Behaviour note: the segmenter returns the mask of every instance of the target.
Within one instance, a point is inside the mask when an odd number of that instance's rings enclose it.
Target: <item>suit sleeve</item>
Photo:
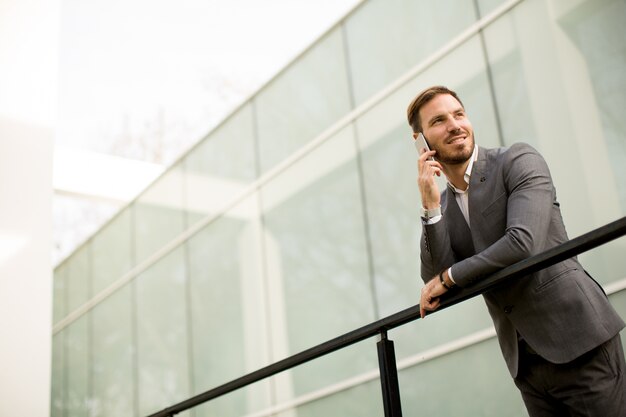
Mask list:
[[[447,228],[445,209],[441,220],[433,224],[424,224],[422,227],[422,233],[420,243],[421,276],[423,281],[427,282],[443,270],[451,266],[455,261],[455,257],[451,247],[450,238]],[[445,206],[446,193],[442,193],[442,207]]]
[[[551,218],[551,212],[555,203],[555,194],[548,166],[542,156],[529,145],[517,144],[510,148],[505,157],[501,171],[508,194],[506,202],[506,228],[503,236],[478,254],[465,259],[452,265],[452,273],[457,284],[461,287],[469,285],[501,269],[545,250]]]

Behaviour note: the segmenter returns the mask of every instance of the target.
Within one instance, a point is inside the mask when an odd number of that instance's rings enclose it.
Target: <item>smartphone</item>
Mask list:
[[[428,151],[430,151],[430,147],[429,147],[427,142],[426,142],[425,138],[421,132],[420,132],[417,137],[414,141],[414,143],[419,155],[421,155],[421,149],[424,148]],[[433,156],[428,158],[430,160],[434,160]]]

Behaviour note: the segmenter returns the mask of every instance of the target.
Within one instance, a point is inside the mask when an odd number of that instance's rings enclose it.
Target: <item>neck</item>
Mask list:
[[[448,180],[452,185],[458,189],[462,190],[466,190],[468,186],[465,180],[465,174],[468,164],[469,166],[470,159],[462,163],[458,164],[442,164],[444,173]]]

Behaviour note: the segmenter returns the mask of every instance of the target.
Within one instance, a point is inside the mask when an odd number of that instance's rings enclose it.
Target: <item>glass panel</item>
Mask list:
[[[193,417],[220,417],[265,416],[275,416],[271,412],[262,413],[270,408],[266,398],[263,405],[257,402],[258,393],[264,393],[265,398],[270,396],[269,385],[267,379],[258,383],[253,384],[229,394],[224,395],[198,406],[193,409]],[[241,401],[244,403],[237,403]],[[241,411],[248,409],[248,411]]]
[[[265,172],[318,135],[350,110],[350,101],[344,50],[340,31],[336,28],[282,73],[262,91],[258,95],[255,100],[257,113],[261,171]]]
[[[367,417],[379,417],[384,415],[380,383],[377,377],[375,380],[347,389],[343,389],[338,392],[314,401],[308,402],[300,406],[295,409],[276,414],[277,417],[346,417],[350,416]]]
[[[189,373],[187,336],[188,332],[186,298],[186,283],[183,250],[179,248],[173,251],[135,279],[137,294],[137,318],[138,322],[137,337],[137,354],[139,378],[139,415],[146,415],[164,408],[189,397]]]
[[[184,186],[181,165],[175,165],[146,190],[133,204],[133,217],[134,227],[136,263],[140,263],[182,233],[184,229],[184,219],[183,204]]]
[[[497,340],[493,338],[486,341],[401,371],[399,375],[399,380],[403,411],[405,415],[472,417],[478,416],[493,417],[515,417],[527,415],[521,397],[508,372],[499,350]]]
[[[64,263],[56,268],[53,275],[53,324],[56,324],[68,314],[67,307],[67,288],[68,270],[67,263]]]
[[[89,415],[89,407],[90,403],[89,394],[89,347],[88,324],[89,314],[82,316],[67,327],[64,331],[66,334],[66,344],[65,371],[67,374],[67,391],[65,407],[66,417],[83,417]]]
[[[618,292],[610,295],[609,298],[611,303],[621,317],[626,317],[626,290],[622,290]],[[621,334],[622,342],[626,342],[626,329],[622,329]],[[626,350],[626,346],[624,346],[625,352]]]
[[[364,228],[364,218],[354,146],[353,127],[349,125],[262,188],[262,199],[265,218],[265,251],[268,280],[272,343],[277,359],[305,349],[372,321],[375,315]],[[344,350],[329,358],[321,365],[305,372],[298,368],[293,371],[293,393],[297,395],[349,376],[362,369],[375,352],[349,352]],[[290,386],[289,377],[285,376],[285,386]],[[287,388],[278,391],[288,392]]]
[[[192,322],[194,393],[200,393],[260,368],[268,364],[267,322],[265,308],[265,298],[261,270],[258,195],[254,194],[208,225],[189,240],[187,245],[190,270],[191,315]],[[252,387],[238,391],[218,401],[214,401],[202,408],[202,415],[237,416],[269,407],[268,382],[264,381]]]
[[[477,5],[479,9],[479,16],[483,17],[494,11],[497,7],[510,2],[506,0],[478,0]]]
[[[93,343],[92,347],[91,368],[93,384],[93,391],[90,416],[134,416],[134,392],[135,385],[133,355],[134,349],[132,339],[131,286],[126,286],[104,300],[93,309],[92,327]]]
[[[225,205],[229,203],[243,191],[256,176],[255,150],[252,111],[252,107],[249,103],[240,109],[213,132],[184,158],[186,195],[186,205],[189,226],[208,215],[216,214],[224,210]]]
[[[107,224],[93,237],[92,244],[92,254],[94,295],[98,293],[118,279],[132,268],[132,249],[131,222],[130,209],[127,208],[121,212]]]
[[[88,301],[91,295],[90,255],[91,250],[89,242],[81,247],[67,260],[65,264],[67,268],[67,286],[68,284],[67,309],[66,314],[70,313]]]
[[[626,51],[623,40],[623,22],[626,15],[626,4],[622,1],[559,1],[527,0],[488,27],[485,35],[496,91],[497,102],[506,144],[524,140],[538,148],[549,164],[558,193],[562,211],[570,236],[576,236],[623,216],[626,209],[626,189],[623,185],[626,174],[626,126],[620,111],[626,104]],[[604,247],[593,254],[583,254],[580,258],[593,275],[603,282],[622,276],[626,266],[626,241],[621,240]]]
[[[569,9],[559,17],[558,22],[578,52],[583,56],[588,71],[602,131],[600,138],[604,137],[610,162],[616,178],[622,181],[626,178],[626,121],[623,116],[622,109],[626,108],[626,49],[624,39],[624,23],[626,19],[626,1],[587,1],[577,7]],[[626,212],[626,187],[618,187],[622,213]],[[561,7],[568,8],[568,3],[560,0]]]
[[[443,46],[453,38],[461,33],[470,25],[475,22],[475,12],[472,0],[417,1],[413,0],[371,0],[363,4],[345,23],[352,79],[356,104],[360,104]],[[408,103],[399,110],[405,109]]]
[[[67,370],[65,366],[64,355],[65,335],[64,331],[53,335],[52,347],[51,390],[51,417],[64,417],[65,401],[66,403],[65,396],[67,391],[66,382],[66,376]]]

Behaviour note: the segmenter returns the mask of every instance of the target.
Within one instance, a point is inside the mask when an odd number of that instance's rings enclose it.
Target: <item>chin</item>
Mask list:
[[[462,148],[455,151],[443,153],[442,152],[441,156],[437,157],[441,162],[453,165],[457,164],[461,164],[465,162],[470,159],[473,153],[474,146],[463,146]]]

